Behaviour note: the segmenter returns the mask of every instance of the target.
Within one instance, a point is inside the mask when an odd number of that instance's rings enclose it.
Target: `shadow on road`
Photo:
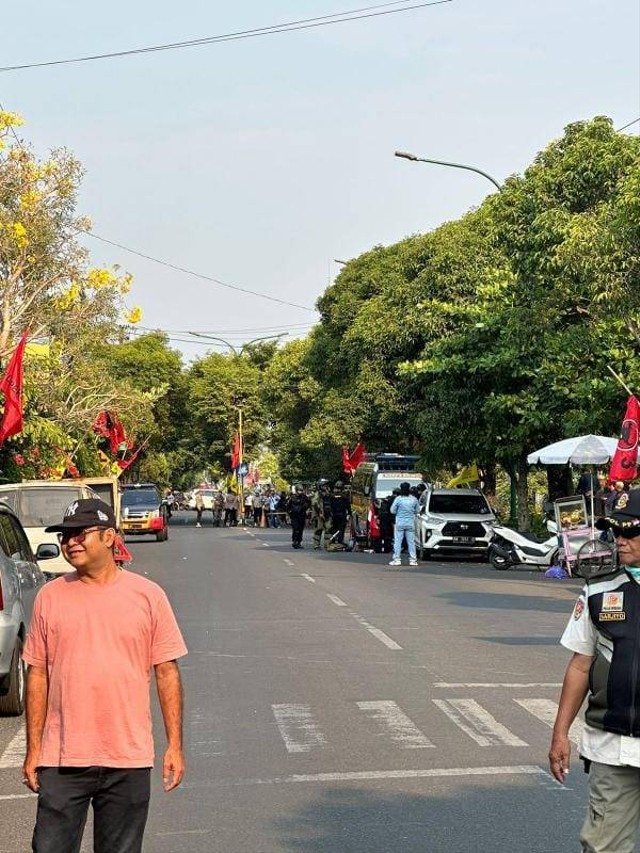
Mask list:
[[[425,796],[408,793],[383,793],[374,790],[337,788],[325,789],[318,799],[294,815],[281,818],[276,822],[276,829],[280,834],[280,850],[307,853],[548,853],[553,850],[574,849],[583,815],[578,807],[567,809],[569,792],[557,792],[529,778],[519,777],[513,784],[494,785],[485,779],[476,785],[465,783],[462,787],[450,779],[429,780],[442,791],[444,787],[451,792]],[[531,820],[532,808],[544,814],[544,820]]]
[[[440,593],[438,597],[456,606],[476,609],[480,611],[486,609],[513,611],[519,610],[526,611],[538,610],[545,613],[558,613],[569,614],[571,609],[570,602],[563,598],[559,599],[543,596],[518,594],[465,591],[455,591]]]

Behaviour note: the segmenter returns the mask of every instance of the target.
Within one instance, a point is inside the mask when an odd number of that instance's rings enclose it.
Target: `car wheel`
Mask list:
[[[22,659],[22,641],[17,639],[12,658],[5,690],[0,693],[0,715],[7,716],[18,716],[22,714],[24,709],[26,686],[26,665]]]
[[[167,541],[168,539],[168,527],[166,527],[161,531],[159,531],[156,535],[156,541],[161,542]]]

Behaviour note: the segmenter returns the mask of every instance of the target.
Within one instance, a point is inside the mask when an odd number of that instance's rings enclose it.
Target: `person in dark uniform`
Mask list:
[[[345,492],[343,481],[336,481],[333,491],[330,498],[331,522],[331,543],[335,545],[344,546],[344,536],[347,520],[351,514],[351,508],[349,499]]]
[[[292,548],[297,549],[302,548],[302,540],[307,514],[310,504],[309,499],[305,493],[302,485],[296,485],[286,503],[286,511],[290,520],[292,531]]]

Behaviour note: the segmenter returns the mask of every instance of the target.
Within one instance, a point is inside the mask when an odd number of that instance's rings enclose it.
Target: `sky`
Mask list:
[[[165,329],[188,361],[225,345],[218,341],[186,342],[185,330],[218,336],[235,346],[271,334],[303,335],[317,319],[314,303],[341,270],[339,264],[376,246],[428,231],[478,205],[493,188],[484,178],[468,172],[396,159],[394,150],[478,166],[499,180],[524,170],[536,153],[574,121],[608,114],[618,127],[640,117],[640,4],[633,0],[455,0],[438,6],[303,31],[116,59],[0,73],[0,103],[26,119],[21,133],[41,157],[56,147],[69,147],[85,166],[78,211],[90,217],[96,234],[151,256],[300,307],[248,295],[170,269],[87,237],[95,265],[118,264],[136,277],[129,303],[142,306],[144,327]],[[110,0],[109,4],[59,0],[26,15],[24,4],[10,4],[3,12],[3,65],[60,59],[215,35],[372,5],[377,0],[237,0],[233,4],[216,0]],[[640,132],[640,122],[626,132]]]

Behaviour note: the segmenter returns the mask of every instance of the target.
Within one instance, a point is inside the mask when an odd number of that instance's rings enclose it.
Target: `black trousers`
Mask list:
[[[143,836],[148,813],[150,794],[150,768],[122,769],[91,766],[87,767],[43,767],[38,770],[39,785],[37,814],[32,846],[33,853],[79,853],[90,802],[94,812],[94,853],[141,853]]]
[[[306,519],[305,515],[300,516],[293,513],[290,517],[292,532],[292,544],[296,545],[302,542],[304,528]]]

